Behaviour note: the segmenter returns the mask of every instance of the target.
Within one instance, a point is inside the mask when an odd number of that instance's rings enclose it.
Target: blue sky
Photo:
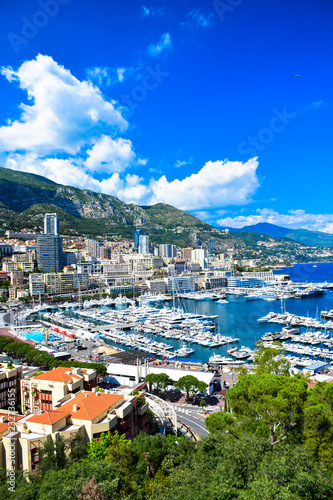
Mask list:
[[[240,0],[183,2],[165,1],[149,2],[93,0],[6,0],[1,2],[0,87],[0,165],[45,176],[57,182],[111,194],[125,201],[144,205],[163,202],[185,209],[211,223],[236,227],[261,222],[333,232],[333,216],[331,204],[332,156],[332,35],[333,3],[329,0]]]

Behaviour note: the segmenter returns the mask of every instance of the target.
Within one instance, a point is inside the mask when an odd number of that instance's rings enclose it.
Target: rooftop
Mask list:
[[[86,391],[77,395],[77,396],[65,403],[55,410],[57,412],[66,412],[70,414],[72,418],[73,418],[91,421],[106,411],[113,407],[118,407],[123,400],[123,395],[106,394],[98,392],[90,392]],[[73,410],[74,405],[78,406],[77,411]]]
[[[60,411],[56,411],[52,410],[48,411],[46,410],[41,413],[34,414],[26,419],[27,422],[38,423],[48,425],[52,425],[54,424],[63,418],[69,415],[68,413]]]
[[[58,367],[54,369],[39,375],[35,376],[34,379],[41,380],[53,381],[58,382],[66,382],[70,381],[71,378],[78,380],[83,377],[81,377],[75,373],[73,373],[73,368],[62,367]]]

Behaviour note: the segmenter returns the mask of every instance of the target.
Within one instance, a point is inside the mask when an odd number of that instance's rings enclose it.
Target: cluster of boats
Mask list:
[[[265,322],[281,324],[287,324],[294,327],[298,327],[328,329],[333,329],[333,321],[329,321],[325,323],[323,323],[319,320],[315,318],[300,316],[286,312],[282,313],[269,312],[267,315],[262,317],[257,320],[260,323],[265,323]]]

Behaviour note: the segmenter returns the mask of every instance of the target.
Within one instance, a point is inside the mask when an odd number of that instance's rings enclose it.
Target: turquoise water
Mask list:
[[[30,333],[23,333],[22,336],[28,340],[32,340],[36,342],[42,342],[45,340],[46,340],[45,334],[42,332],[32,332]],[[48,339],[50,340],[54,340],[58,337],[56,337],[52,335],[48,335]]]

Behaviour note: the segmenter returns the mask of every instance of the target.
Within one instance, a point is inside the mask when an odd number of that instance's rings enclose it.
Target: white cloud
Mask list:
[[[329,233],[333,233],[333,214],[309,214],[300,209],[295,210],[291,210],[286,214],[281,214],[274,210],[265,208],[263,209],[258,209],[256,214],[245,216],[228,217],[217,221],[218,224],[222,226],[228,226],[238,228],[264,222],[273,224],[289,228],[300,228],[317,231],[321,231]]]
[[[166,49],[170,50],[172,46],[171,38],[170,33],[164,33],[161,37],[159,41],[160,42],[150,44],[147,49],[148,53],[151,57],[159,57]]]
[[[57,183],[72,186],[78,187],[82,189],[91,189],[96,191],[100,191],[100,183],[84,171],[86,170],[76,163],[73,159],[67,159],[47,158],[43,159],[39,158],[37,154],[33,153],[22,154],[16,153],[8,155],[8,156],[4,163],[4,167],[20,171],[37,174],[45,177]]]
[[[99,89],[86,81],[81,82],[63,67],[59,65],[49,56],[38,55],[35,60],[27,61],[22,64],[16,72],[10,68],[2,68],[2,74],[10,81],[16,81],[22,90],[26,90],[31,106],[21,102],[20,107],[22,111],[20,118],[9,125],[0,127],[0,151],[13,151],[22,150],[44,154],[63,152],[76,155],[85,144],[91,144],[103,133],[126,130],[128,124],[114,104],[104,99]]]
[[[243,205],[249,203],[259,184],[256,172],[258,165],[258,159],[254,158],[247,161],[246,163],[226,161],[207,162],[200,171],[182,180],[176,179],[169,183],[164,175],[157,181],[151,181],[152,195],[152,202],[164,202],[186,210],[197,210],[222,207],[229,205]]]
[[[142,77],[142,61],[137,61],[135,67],[121,67],[117,68],[105,67],[91,67],[86,69],[87,78],[91,83],[100,87],[110,87],[117,84],[122,83],[126,80],[130,78],[139,79]]]
[[[89,150],[87,150],[88,157],[84,163],[87,168],[92,172],[98,172],[109,173],[122,172],[131,166],[143,165],[146,164],[146,160],[138,160],[135,153],[132,148],[133,146],[130,140],[122,138],[113,139],[109,136],[104,136]]]

